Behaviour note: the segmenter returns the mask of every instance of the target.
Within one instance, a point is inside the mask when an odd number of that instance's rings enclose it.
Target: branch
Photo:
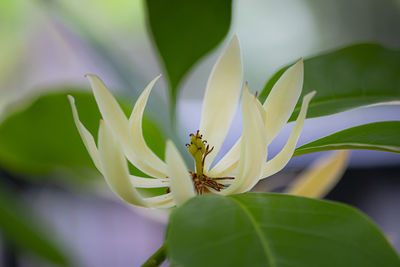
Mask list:
[[[166,243],[164,242],[162,246],[141,266],[144,267],[157,267],[159,266],[165,261],[166,257]]]

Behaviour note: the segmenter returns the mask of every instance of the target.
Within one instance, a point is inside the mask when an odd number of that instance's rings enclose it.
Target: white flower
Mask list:
[[[274,86],[264,104],[260,103],[256,97],[250,94],[246,83],[241,100],[243,127],[242,136],[227,154],[211,169],[211,164],[218,153],[226,136],[239,102],[242,86],[242,66],[239,43],[236,35],[220,57],[214,67],[209,78],[204,98],[201,122],[198,131],[190,137],[189,152],[195,160],[195,168],[192,172],[187,168],[180,154],[172,141],[167,141],[165,162],[158,158],[147,145],[142,135],[142,117],[150,93],[159,76],[149,83],[137,101],[129,119],[125,116],[117,102],[99,78],[94,75],[86,75],[89,79],[103,119],[100,124],[97,147],[92,136],[80,121],[73,98],[69,96],[75,122],[84,143],[96,167],[100,171],[111,188],[120,198],[131,204],[145,207],[168,208],[181,204],[197,194],[209,192],[223,195],[247,192],[261,179],[268,177],[281,170],[291,158],[303,127],[308,105],[315,93],[309,93],[303,98],[301,109],[289,139],[279,154],[267,162],[268,146],[288,121],[300,96],[303,82],[303,63],[301,59],[284,73]],[[169,187],[170,192],[154,197],[143,197],[136,188],[153,188],[155,187]],[[129,175],[127,160],[140,170],[153,178],[146,178]],[[292,190],[296,190],[303,185],[294,185]],[[308,177],[302,178],[303,182],[312,179]],[[339,165],[342,169],[345,164]],[[332,180],[336,179],[334,174]]]

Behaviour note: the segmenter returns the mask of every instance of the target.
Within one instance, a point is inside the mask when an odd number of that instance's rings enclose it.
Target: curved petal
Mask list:
[[[165,179],[158,179],[139,177],[131,175],[130,176],[130,180],[133,186],[137,188],[155,188],[168,187],[169,185],[169,179],[163,178]]]
[[[267,141],[265,137],[265,130],[262,118],[257,107],[255,97],[250,94],[246,85],[242,99],[242,106],[243,126],[241,148],[238,169],[238,174],[233,183],[226,189],[221,191],[221,194],[225,195],[245,192],[249,190],[257,183],[261,176],[264,163],[267,157]]]
[[[223,177],[232,172],[238,165],[238,161],[240,156],[242,137],[240,137],[231,149],[224,155],[222,159],[218,161],[216,165],[208,172],[206,172],[207,175],[211,177]]]
[[[114,193],[120,197],[123,200],[131,204],[139,206],[147,206],[139,192],[131,185],[127,163],[119,143],[115,138],[105,121],[101,121],[99,131],[99,152],[100,158],[103,168],[103,174],[106,181]]]
[[[68,95],[68,97],[72,110],[74,121],[82,140],[90,156],[91,157],[96,168],[102,173],[102,169],[100,161],[99,153],[97,148],[93,137],[91,134],[80,121],[78,113],[76,107],[75,103],[75,99],[70,95]]]
[[[90,81],[97,104],[104,120],[111,129],[113,133],[117,136],[128,159],[136,167],[148,175],[159,178],[166,178],[166,173],[157,169],[150,165],[135,151],[131,149],[133,137],[130,136],[128,126],[128,121],[125,115],[116,100],[108,90],[101,80],[95,75],[88,74],[86,76]]]
[[[302,58],[299,61],[285,71],[278,81],[276,82],[263,105],[266,113],[265,122],[265,128],[267,132],[267,138],[269,143],[273,140],[286,124],[292,113],[300,96],[302,89],[304,72]]]
[[[242,66],[239,41],[235,35],[227,47],[214,66],[208,81],[203,103],[201,121],[199,129],[205,140],[212,146],[214,146],[214,151],[206,158],[205,165],[205,169],[207,172],[213,160],[218,153],[226,136],[235,113],[238,104],[242,83]]]
[[[116,100],[108,90],[100,78],[95,75],[89,74],[85,75],[89,80],[97,103],[102,116],[104,120],[118,138],[121,139],[123,146],[129,143],[128,128],[128,121],[125,115]]]
[[[175,146],[172,141],[168,141],[166,148],[166,160],[167,164],[168,176],[170,180],[170,189],[174,200],[177,206],[181,205],[189,199],[195,196],[195,192],[192,180],[186,167],[184,162]]]
[[[162,75],[159,75],[149,83],[140,96],[136,102],[129,120],[129,132],[131,137],[130,139],[132,142],[128,149],[133,151],[130,153],[135,153],[141,157],[147,164],[160,172],[164,174],[165,178],[166,170],[166,164],[156,156],[152,150],[148,147],[144,139],[143,135],[142,126],[142,122],[144,110],[147,103],[148,98],[155,83]]]
[[[333,153],[327,157],[320,158],[316,161],[293,182],[286,191],[286,193],[301,196],[315,198],[320,198],[325,196],[336,184],[339,181],[346,169],[349,157],[349,151],[344,150],[342,151],[338,151]]]
[[[169,194],[165,194],[157,196],[146,198],[144,199],[147,204],[151,207],[156,208],[170,208],[174,206],[175,206],[175,204],[172,193],[167,193]]]
[[[222,177],[234,171],[238,165],[238,162],[240,154],[241,140],[241,136],[236,142],[232,148],[224,155],[222,159],[218,161],[216,165],[208,172],[206,172],[207,175],[211,177]],[[266,114],[264,108],[257,98],[255,102],[258,110],[262,118],[262,121],[265,121],[266,117]]]
[[[298,140],[302,131],[307,112],[308,107],[309,103],[315,94],[316,92],[314,91],[304,96],[302,106],[299,114],[291,134],[287,142],[281,151],[273,158],[264,165],[264,169],[262,177],[265,178],[270,176],[276,173],[282,169],[288,162],[291,158],[295,149]]]

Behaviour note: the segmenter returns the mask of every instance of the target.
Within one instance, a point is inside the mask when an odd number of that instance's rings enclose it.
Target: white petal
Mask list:
[[[130,176],[130,180],[133,186],[139,188],[153,188],[168,187],[169,185],[169,179],[158,179],[139,177],[131,175]]]
[[[338,151],[333,153],[327,157],[320,158],[316,161],[293,182],[286,191],[286,193],[301,196],[316,198],[320,198],[326,195],[336,184],[340,179],[345,171],[348,162],[349,156],[349,151],[343,150],[345,151]]]
[[[105,121],[101,121],[99,131],[99,153],[103,168],[103,174],[108,184],[115,194],[119,196],[123,200],[131,204],[141,206],[146,206],[145,202],[140,194],[132,185],[130,181],[130,175],[129,175],[127,163],[119,143],[115,138]]]
[[[129,120],[129,131],[131,138],[132,142],[128,149],[133,151],[130,153],[135,153],[139,156],[150,166],[158,171],[162,173],[162,177],[166,177],[166,164],[156,156],[153,152],[147,145],[144,139],[143,135],[142,126],[142,122],[144,110],[147,103],[148,98],[155,83],[159,79],[161,75],[159,75],[149,83],[140,96],[135,104],[135,105]]]
[[[152,207],[157,208],[170,208],[174,206],[175,206],[175,204],[172,193],[167,193],[169,194],[165,194],[158,196],[146,198],[144,199],[147,204]]]
[[[223,177],[230,173],[236,168],[237,168],[241,149],[241,143],[242,137],[240,137],[231,149],[224,155],[222,159],[218,161],[216,165],[208,172],[206,172],[207,175],[211,177]]]
[[[238,170],[238,174],[233,183],[226,189],[220,192],[225,195],[245,192],[249,190],[257,183],[261,176],[263,167],[267,156],[267,141],[265,137],[265,130],[261,115],[258,110],[255,97],[250,95],[246,85],[242,98],[242,108],[243,126],[241,148]]]
[[[123,146],[129,143],[128,128],[128,121],[125,115],[116,100],[108,90],[99,77],[94,75],[88,74],[86,76],[89,80],[91,84],[96,101],[98,105],[100,111],[104,120],[118,138],[121,139]]]
[[[240,155],[241,137],[240,137],[231,149],[224,155],[222,159],[218,161],[216,165],[208,172],[205,173],[211,177],[221,177],[225,176],[234,171],[238,164],[239,157]],[[265,121],[265,118],[266,114],[264,109],[258,99],[256,99],[255,103],[256,101],[257,108],[262,118],[262,121]]]
[[[266,112],[264,107],[260,102],[257,97],[255,103],[256,101],[256,104],[257,108],[261,116],[262,120],[264,123],[265,125],[266,117]]]
[[[84,144],[88,152],[92,159],[94,164],[99,171],[102,172],[98,149],[97,148],[93,137],[91,134],[80,121],[78,113],[76,107],[74,98],[70,95],[68,95],[68,97],[72,110],[74,121]]]
[[[303,101],[300,112],[296,121],[294,127],[290,136],[287,142],[283,148],[274,158],[269,161],[264,165],[264,169],[262,177],[265,178],[270,176],[276,173],[282,169],[288,162],[291,158],[295,149],[298,140],[302,131],[302,130],[306,116],[309,103],[316,92],[314,91],[303,97]]]
[[[200,132],[208,142],[210,146],[214,146],[214,151],[206,158],[205,165],[205,170],[207,171],[213,160],[218,153],[226,136],[235,113],[238,103],[242,82],[242,66],[239,41],[235,35],[229,44],[214,66],[211,74],[209,78],[204,98],[202,110],[202,116],[200,126]]]
[[[174,200],[177,206],[181,205],[189,199],[195,196],[195,192],[193,183],[185,164],[174,144],[170,141],[167,141],[166,152],[166,159],[167,165],[168,175],[170,182],[170,189]]]
[[[165,178],[166,174],[163,170],[159,170],[148,163],[142,158],[140,154],[143,151],[136,151],[132,149],[133,143],[133,139],[138,137],[132,137],[129,133],[128,120],[115,99],[103,83],[97,76],[88,74],[90,75],[86,75],[90,81],[95,97],[104,120],[118,138],[127,157],[133,165],[148,175],[159,178]]]
[[[265,121],[265,128],[267,132],[267,138],[270,143],[282,129],[285,125],[293,112],[302,90],[304,73],[303,68],[303,62],[301,58],[296,64],[287,69],[275,84],[272,89],[263,105],[266,114]]]

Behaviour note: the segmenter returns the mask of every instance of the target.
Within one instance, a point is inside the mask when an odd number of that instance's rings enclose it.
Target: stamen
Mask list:
[[[233,180],[236,178],[232,177],[220,177],[216,178],[211,178],[214,180]]]

